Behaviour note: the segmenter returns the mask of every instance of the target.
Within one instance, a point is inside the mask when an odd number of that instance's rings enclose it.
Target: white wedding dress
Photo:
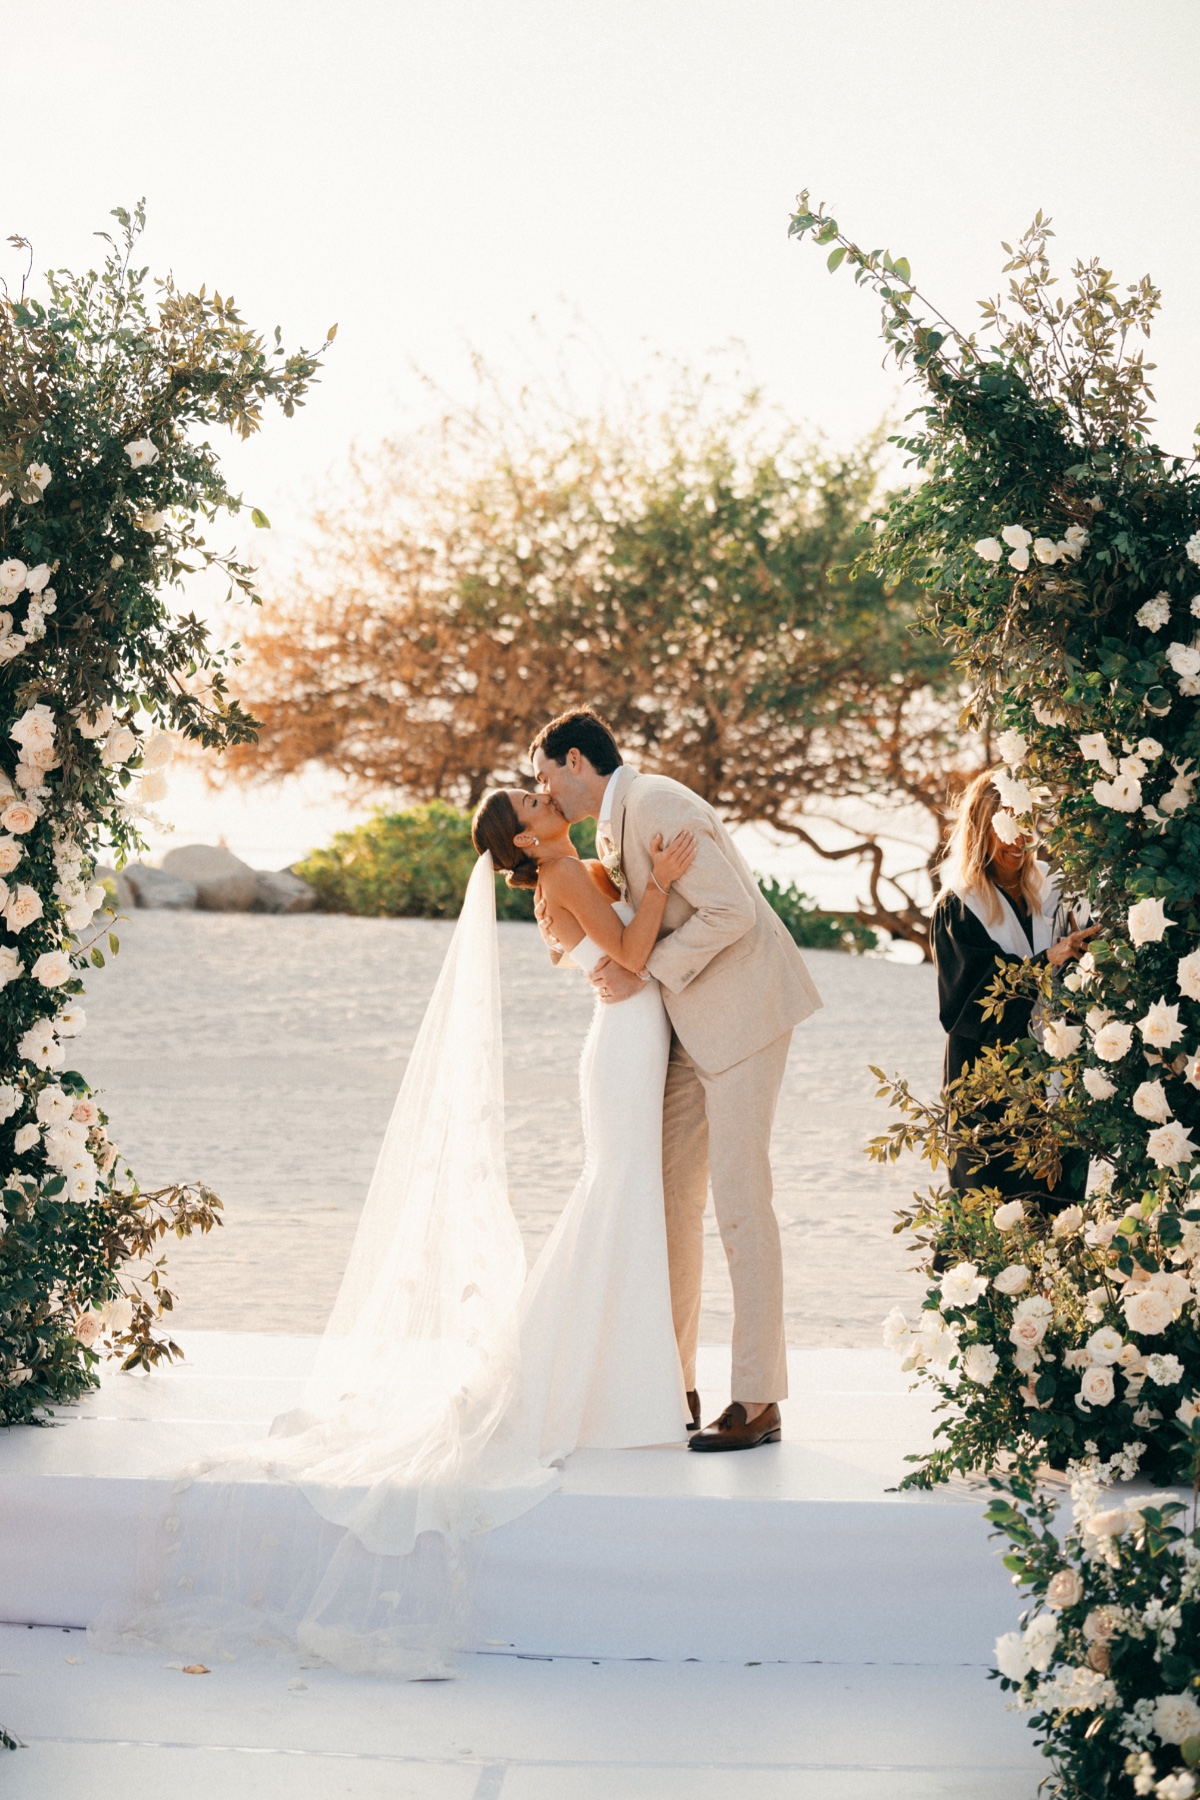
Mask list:
[[[580,1064],[586,1163],[578,1184],[530,1275],[507,1191],[494,870],[489,856],[481,857],[397,1098],[340,1289],[301,1408],[275,1419],[269,1437],[171,1475],[170,1503],[152,1503],[143,1535],[138,1601],[109,1611],[92,1624],[92,1642],[106,1650],[170,1649],[192,1657],[298,1652],[352,1671],[418,1678],[448,1674],[469,1613],[471,1544],[535,1505],[559,1485],[558,1464],[576,1448],[628,1448],[684,1440],[688,1415],[670,1308],[662,1179],[662,1108],[670,1030],[656,983],[619,1005],[597,1006]],[[587,969],[601,952],[585,938],[570,959]]]
[[[650,981],[632,998],[615,1005],[597,1004],[581,1060],[580,1084],[586,1154],[584,1171],[525,1285],[520,1304],[520,1348],[526,1416],[543,1460],[557,1460],[575,1448],[623,1448],[685,1439],[688,1412],[671,1316],[662,1175],[662,1110],[671,1030],[656,982]],[[590,970],[603,952],[587,937],[569,953],[572,964]],[[626,925],[633,909],[618,901],[613,908]]]

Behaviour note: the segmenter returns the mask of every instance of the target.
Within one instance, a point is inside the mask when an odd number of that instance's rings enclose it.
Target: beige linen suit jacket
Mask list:
[[[695,832],[699,851],[689,871],[671,887],[659,940],[646,965],[662,988],[664,1003],[678,1039],[700,1069],[715,1075],[765,1048],[822,1006],[821,998],[792,939],[759,890],[758,883],[714,809],[685,786],[669,778],[642,774],[625,764],[619,774],[609,826],[631,903],[639,905],[652,873],[649,845],[658,832],[667,841],[684,828]]]

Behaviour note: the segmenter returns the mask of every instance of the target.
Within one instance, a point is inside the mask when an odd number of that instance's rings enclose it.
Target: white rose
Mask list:
[[[1088,1226],[1084,1234],[1086,1243],[1093,1248],[1105,1248],[1111,1243],[1117,1228],[1117,1222],[1109,1217],[1097,1220]]]
[[[46,988],[58,987],[71,978],[73,971],[69,955],[63,951],[54,951],[41,954],[34,963],[31,972],[33,978]]]
[[[1045,537],[1037,537],[1032,544],[1033,552],[1039,563],[1049,566],[1060,560],[1062,552],[1059,546],[1052,540]]]
[[[1037,1614],[1024,1631],[1025,1646],[1033,1669],[1041,1673],[1048,1667],[1059,1635],[1059,1623],[1053,1612]]]
[[[1074,1054],[1079,1048],[1083,1038],[1083,1026],[1059,1019],[1046,1022],[1043,1034],[1043,1044],[1046,1051],[1051,1057],[1060,1060]]]
[[[1083,1084],[1090,1097],[1095,1101],[1101,1101],[1112,1097],[1117,1090],[1114,1083],[1097,1068],[1089,1068],[1083,1071],[1082,1078]]]
[[[1015,1295],[1021,1293],[1029,1284],[1031,1271],[1027,1266],[1018,1263],[1009,1265],[998,1273],[993,1279],[992,1285],[995,1290],[1006,1295]]]
[[[17,934],[43,915],[42,899],[34,888],[26,884],[20,884],[10,895],[2,912],[10,931]]]
[[[1002,544],[994,537],[988,537],[977,541],[973,547],[976,554],[986,561],[992,563],[998,563],[1003,553]]]
[[[996,1666],[1002,1676],[1014,1682],[1020,1682],[1030,1673],[1032,1666],[1022,1632],[1011,1631],[996,1639],[994,1653]]]
[[[1124,1508],[1118,1507],[1092,1514],[1085,1522],[1085,1530],[1094,1537],[1114,1537],[1122,1535],[1129,1527],[1132,1522],[1130,1513]]]
[[[1007,774],[1003,771],[997,770],[992,775],[992,783],[998,793],[1003,807],[1017,815],[1026,814],[1032,810],[1034,803],[1034,796],[1027,784]]]
[[[118,1334],[128,1329],[133,1319],[133,1303],[127,1296],[122,1295],[107,1304],[102,1313],[108,1330]]]
[[[1026,547],[1012,551],[1007,559],[1011,567],[1020,573],[1028,569],[1030,562],[1030,551]]]
[[[44,1017],[35,1021],[18,1041],[17,1048],[19,1057],[41,1068],[60,1068],[64,1059],[60,1046],[55,1042],[55,1029],[52,1021]]]
[[[1016,1347],[1031,1349],[1040,1344],[1045,1335],[1048,1323],[1046,1319],[1034,1316],[1017,1314],[1014,1318],[1009,1334],[1009,1339]]]
[[[1133,1109],[1138,1116],[1151,1122],[1164,1123],[1171,1117],[1171,1109],[1161,1082],[1156,1080],[1141,1083],[1135,1091],[1132,1098]]]
[[[40,1141],[40,1133],[38,1127],[32,1123],[19,1128],[14,1138],[14,1150],[17,1155],[23,1155]]]
[[[1003,528],[1001,534],[1004,543],[1014,550],[1026,549],[1032,542],[1032,534],[1019,524],[1013,524]]]
[[[962,1356],[961,1366],[964,1376],[977,1385],[989,1386],[994,1379],[999,1367],[999,1357],[994,1348],[989,1344],[976,1343],[967,1347]]]
[[[886,1348],[898,1354],[905,1347],[910,1334],[908,1324],[904,1314],[898,1307],[893,1307],[883,1322],[883,1341]]]
[[[1048,728],[1060,727],[1066,723],[1065,715],[1058,710],[1039,701],[1033,701],[1031,709],[1037,722]]]
[[[159,450],[148,437],[128,442],[124,447],[133,469],[152,465],[158,460]]]
[[[1164,998],[1150,1005],[1145,1016],[1137,1022],[1145,1043],[1157,1048],[1167,1048],[1174,1044],[1184,1033],[1180,1023],[1178,1005],[1168,1006]]]
[[[142,747],[143,768],[165,768],[174,759],[179,747],[179,735],[171,731],[156,728],[144,741]]]
[[[1148,1378],[1157,1385],[1170,1386],[1178,1384],[1182,1379],[1184,1372],[1184,1364],[1174,1355],[1157,1353],[1145,1358],[1145,1368]]]
[[[1176,1418],[1186,1427],[1190,1427],[1200,1414],[1200,1396],[1194,1393],[1191,1397],[1182,1401],[1177,1411]]]
[[[49,466],[43,462],[33,462],[26,468],[26,477],[43,492],[52,480],[52,472]]]
[[[1009,728],[999,733],[995,740],[995,748],[1001,760],[1010,768],[1017,768],[1024,760],[1028,749],[1026,737],[1018,730]]]
[[[1095,1053],[1105,1062],[1117,1062],[1127,1054],[1133,1041],[1133,1026],[1125,1021],[1112,1020],[1104,1025],[1094,1034],[1093,1045]]]
[[[1055,1238],[1066,1237],[1078,1231],[1084,1223],[1084,1214],[1080,1205],[1071,1205],[1061,1210],[1053,1220],[1052,1233]]]
[[[1085,1370],[1080,1387],[1080,1397],[1090,1406],[1105,1406],[1115,1398],[1115,1385],[1112,1370],[1106,1366],[1092,1365]]]
[[[0,879],[14,871],[23,854],[21,845],[12,837],[5,835],[0,835]]]
[[[1158,1290],[1146,1287],[1123,1297],[1121,1303],[1130,1330],[1142,1335],[1158,1335],[1172,1323],[1174,1310],[1168,1297]]]
[[[0,590],[10,595],[20,592],[24,585],[28,571],[24,562],[16,558],[10,558],[0,564]]]
[[[147,804],[157,804],[166,798],[169,790],[166,776],[160,768],[150,768],[143,774],[138,791],[138,799]]]
[[[59,1037],[73,1037],[79,1035],[86,1026],[86,1015],[77,1001],[72,1001],[57,1014],[53,1028]]]
[[[1147,1136],[1147,1153],[1158,1167],[1175,1168],[1194,1159],[1197,1149],[1189,1131],[1177,1122],[1172,1121],[1159,1127]]]
[[[999,808],[992,817],[991,826],[997,837],[1004,843],[1013,844],[1023,839],[1024,833],[1014,814]]]
[[[1165,655],[1168,662],[1175,673],[1183,679],[1193,679],[1200,671],[1200,650],[1178,642],[1173,642],[1166,647]]]
[[[1089,1360],[1096,1365],[1104,1366],[1118,1361],[1125,1346],[1120,1333],[1110,1326],[1103,1326],[1087,1340],[1086,1349]]]
[[[11,1084],[0,1085],[0,1123],[4,1122],[20,1109],[23,1105],[24,1097],[20,1089]]]
[[[981,1296],[988,1286],[988,1278],[979,1276],[977,1266],[969,1262],[961,1262],[942,1275],[940,1284],[943,1307],[947,1306],[960,1308],[972,1305]]]
[[[21,835],[31,830],[37,822],[38,813],[26,800],[12,800],[0,814],[0,825],[6,833]]]
[[[1182,995],[1200,1001],[1200,950],[1196,950],[1179,960],[1177,967],[1177,982]]]
[[[37,1118],[43,1125],[52,1126],[63,1124],[71,1119],[73,1103],[70,1096],[58,1085],[48,1085],[39,1093],[35,1109]]]
[[[1170,620],[1171,606],[1170,597],[1164,590],[1140,606],[1135,615],[1136,622],[1153,633],[1157,633]]]
[[[1190,1693],[1182,1693],[1177,1695],[1165,1694],[1158,1697],[1154,1704],[1151,1723],[1153,1730],[1162,1742],[1177,1745],[1200,1732],[1200,1706]]]
[[[75,1122],[83,1125],[89,1129],[97,1125],[100,1120],[99,1109],[94,1100],[87,1098],[75,1101],[70,1113],[70,1118]]]
[[[27,591],[34,594],[40,594],[46,588],[51,576],[51,569],[46,563],[41,563],[27,572],[24,585]]]
[[[1081,1575],[1073,1568],[1065,1567],[1058,1570],[1048,1583],[1045,1598],[1047,1605],[1059,1609],[1077,1605],[1083,1597],[1084,1587]]]
[[[1111,781],[1098,780],[1093,784],[1092,793],[1097,802],[1113,810],[1128,813],[1138,812],[1143,804],[1140,782],[1130,776],[1119,775]]]
[[[1105,773],[1114,777],[1118,773],[1117,764],[1108,747],[1105,735],[1101,733],[1082,734],[1078,739],[1079,748],[1084,760],[1097,762]]]
[[[26,753],[35,750],[52,750],[56,734],[56,725],[51,709],[40,703],[25,711],[12,728],[9,735]]]
[[[1014,1365],[1020,1373],[1028,1375],[1036,1368],[1039,1360],[1039,1352],[1035,1346],[1027,1345],[1018,1345],[1014,1351],[1013,1358]]]
[[[1065,532],[1063,542],[1066,552],[1076,559],[1081,555],[1082,551],[1090,541],[1090,534],[1081,526],[1076,524],[1068,527]]]
[[[107,735],[102,750],[102,760],[106,765],[113,766],[127,761],[136,751],[138,742],[136,734],[128,727],[123,725],[114,725]]]
[[[0,989],[24,973],[24,966],[16,949],[10,946],[0,946]]]
[[[1185,553],[1189,559],[1195,563],[1200,563],[1200,531],[1196,531],[1185,543]]]
[[[993,1222],[998,1231],[1007,1232],[1021,1223],[1025,1216],[1025,1208],[1021,1200],[1012,1200],[996,1208],[993,1214]]]

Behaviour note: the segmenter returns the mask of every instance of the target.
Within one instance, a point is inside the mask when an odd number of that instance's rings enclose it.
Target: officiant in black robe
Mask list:
[[[1000,1019],[984,1016],[982,1002],[1003,965],[1033,960],[1058,966],[1082,953],[1093,930],[1076,930],[1070,913],[1060,904],[1057,883],[1013,818],[1002,809],[991,769],[978,776],[967,789],[941,872],[942,887],[932,920],[933,952],[938,981],[939,1015],[947,1036],[943,1081],[947,1087],[975,1063],[985,1048],[1007,1046],[1030,1034],[1034,1002],[1028,998],[1009,998]],[[1053,1211],[1083,1196],[1088,1158],[1078,1151],[1065,1158],[1061,1177],[1053,1189],[1001,1155],[973,1167],[971,1158],[960,1152],[949,1170],[955,1187],[996,1187],[1007,1198],[1021,1198]],[[996,1121],[1004,1109],[999,1106],[984,1108],[984,1117]]]

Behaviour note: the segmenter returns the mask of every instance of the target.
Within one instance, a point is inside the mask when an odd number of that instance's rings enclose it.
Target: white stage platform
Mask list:
[[[1014,1625],[1018,1602],[982,1519],[983,1497],[963,1489],[904,1496],[887,1490],[905,1473],[904,1455],[929,1443],[931,1413],[886,1352],[793,1349],[783,1443],[742,1454],[701,1458],[679,1447],[629,1452],[587,1452],[569,1459],[561,1492],[487,1539],[471,1648],[555,1657],[802,1663],[988,1664],[995,1635]],[[145,1485],[234,1440],[259,1436],[273,1415],[295,1404],[315,1340],[271,1335],[182,1333],[187,1364],[149,1377],[107,1373],[102,1390],[49,1429],[0,1433],[0,1621],[77,1628],[130,1588]],[[700,1377],[706,1418],[718,1411],[727,1390],[727,1352],[704,1352]]]

